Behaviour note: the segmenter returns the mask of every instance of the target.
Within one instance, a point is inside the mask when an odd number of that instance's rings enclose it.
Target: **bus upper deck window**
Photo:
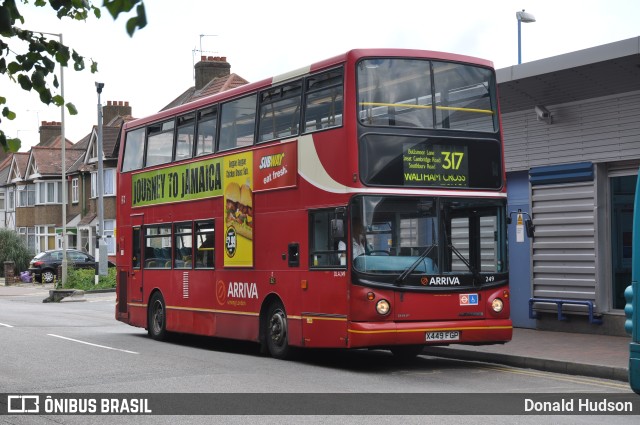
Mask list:
[[[306,81],[306,89],[304,117],[304,132],[314,131],[334,127],[342,126],[343,106],[343,76],[342,69],[337,69],[321,74],[309,77]]]
[[[175,161],[191,158],[193,154],[193,150],[195,130],[195,113],[191,113],[178,117],[178,121],[176,138],[175,157]]]
[[[221,108],[220,136],[218,150],[222,151],[239,147],[244,147],[252,145],[254,140],[254,136],[256,112],[256,105],[257,95],[255,94],[250,96],[242,98],[223,104]]]
[[[198,111],[197,135],[196,148],[196,156],[213,153],[215,149],[215,145],[217,125],[217,118],[218,114],[217,107],[213,105],[213,107]]]
[[[142,168],[143,164],[144,141],[145,133],[145,128],[140,128],[127,133],[126,138],[124,155],[122,163],[122,172],[125,172],[135,170]]]
[[[148,128],[148,135],[146,157],[145,166],[151,166],[170,162],[172,158],[174,121],[173,120],[151,125]]]

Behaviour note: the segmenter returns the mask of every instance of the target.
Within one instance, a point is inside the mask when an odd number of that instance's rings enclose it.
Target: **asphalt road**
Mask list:
[[[630,393],[629,386],[621,382],[556,374],[480,363],[451,360],[425,356],[412,363],[398,363],[390,353],[380,350],[324,350],[304,352],[297,361],[282,361],[260,356],[257,344],[200,337],[177,336],[170,342],[156,342],[147,337],[146,331],[117,322],[114,318],[115,297],[113,293],[88,295],[76,302],[42,304],[44,292],[25,296],[0,296],[0,393],[18,394],[31,393],[74,393],[79,394],[102,393],[263,393],[282,394],[316,393],[325,394],[400,393],[449,394],[451,406],[464,406],[473,415],[473,405],[465,405],[465,395],[471,393],[591,393],[595,394]],[[59,416],[51,415],[29,416],[0,416],[0,424],[64,423],[81,424],[104,423],[248,423],[425,423],[426,419],[437,419],[437,423],[513,423],[513,416],[474,416],[404,417],[380,415],[366,416],[334,416],[329,405],[326,415],[308,416],[150,416]],[[567,416],[553,416],[552,423],[637,423],[637,416]],[[520,416],[517,423],[540,423],[541,416]],[[499,405],[500,399],[497,395],[493,401]]]

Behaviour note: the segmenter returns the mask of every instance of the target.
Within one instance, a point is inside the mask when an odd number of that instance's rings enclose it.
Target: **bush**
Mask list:
[[[109,289],[116,287],[116,267],[109,267],[107,276],[99,276],[99,281],[97,285],[95,283],[95,270],[91,269],[77,269],[70,266],[67,271],[67,281],[64,288],[84,290]]]
[[[4,276],[4,261],[13,261],[15,264],[15,275],[18,276],[21,271],[27,270],[31,259],[33,258],[34,254],[30,252],[25,244],[15,231],[4,229],[0,229],[0,275]]]

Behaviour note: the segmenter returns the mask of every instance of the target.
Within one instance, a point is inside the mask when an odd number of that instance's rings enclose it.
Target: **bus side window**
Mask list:
[[[196,241],[197,247],[195,268],[215,268],[215,229],[213,220],[208,220],[195,223],[196,231]]]
[[[342,268],[346,267],[346,240],[333,230],[332,232],[332,221],[335,217],[335,209],[327,209],[325,210],[311,211],[309,214],[309,227],[310,237],[309,262],[310,268]]]
[[[192,222],[175,224],[174,237],[174,268],[181,269],[188,269],[192,268],[193,249],[192,244]]]
[[[174,121],[170,120],[162,123],[153,124],[148,127],[147,144],[145,167],[171,162],[173,149],[174,129]]]
[[[171,234],[172,230],[170,225],[164,224],[162,225],[151,225],[145,227],[145,234],[144,243],[145,249],[144,268],[171,268],[171,260],[170,262],[172,241]]]
[[[193,154],[193,149],[195,130],[195,113],[190,113],[177,118],[177,124],[175,154],[175,161],[191,158]]]
[[[125,172],[139,169],[143,167],[144,151],[145,128],[141,128],[126,133],[125,149],[122,164],[122,172]]]
[[[221,111],[220,137],[218,150],[222,151],[240,147],[252,146],[254,140],[257,93],[253,95],[222,104]]]
[[[304,118],[304,127],[303,132],[309,132],[334,127],[342,126],[343,104],[343,78],[342,69],[337,69],[321,74],[309,77],[306,81],[306,88]]]
[[[300,80],[286,85],[266,90],[260,94],[260,110],[259,133],[258,142],[262,142],[280,138],[294,136],[298,134],[302,85]]]
[[[138,227],[133,228],[132,235],[132,268],[140,268],[141,260],[141,246],[140,241],[141,229]]]
[[[213,153],[215,149],[215,143],[217,124],[217,107],[213,105],[213,107],[198,111],[197,133],[196,146],[196,156]]]

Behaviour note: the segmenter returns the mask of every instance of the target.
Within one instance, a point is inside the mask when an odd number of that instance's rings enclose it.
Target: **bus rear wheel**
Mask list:
[[[424,345],[406,345],[404,346],[395,346],[390,349],[396,359],[403,361],[410,361],[414,359],[423,352]]]
[[[283,305],[278,300],[270,305],[267,314],[267,318],[265,324],[266,329],[265,330],[266,346],[271,356],[278,359],[286,359],[291,357],[291,348],[288,342],[288,326],[286,314]]]
[[[159,292],[153,294],[149,303],[148,314],[148,335],[155,340],[164,340],[167,338],[166,323],[166,309],[164,300],[162,296]]]

